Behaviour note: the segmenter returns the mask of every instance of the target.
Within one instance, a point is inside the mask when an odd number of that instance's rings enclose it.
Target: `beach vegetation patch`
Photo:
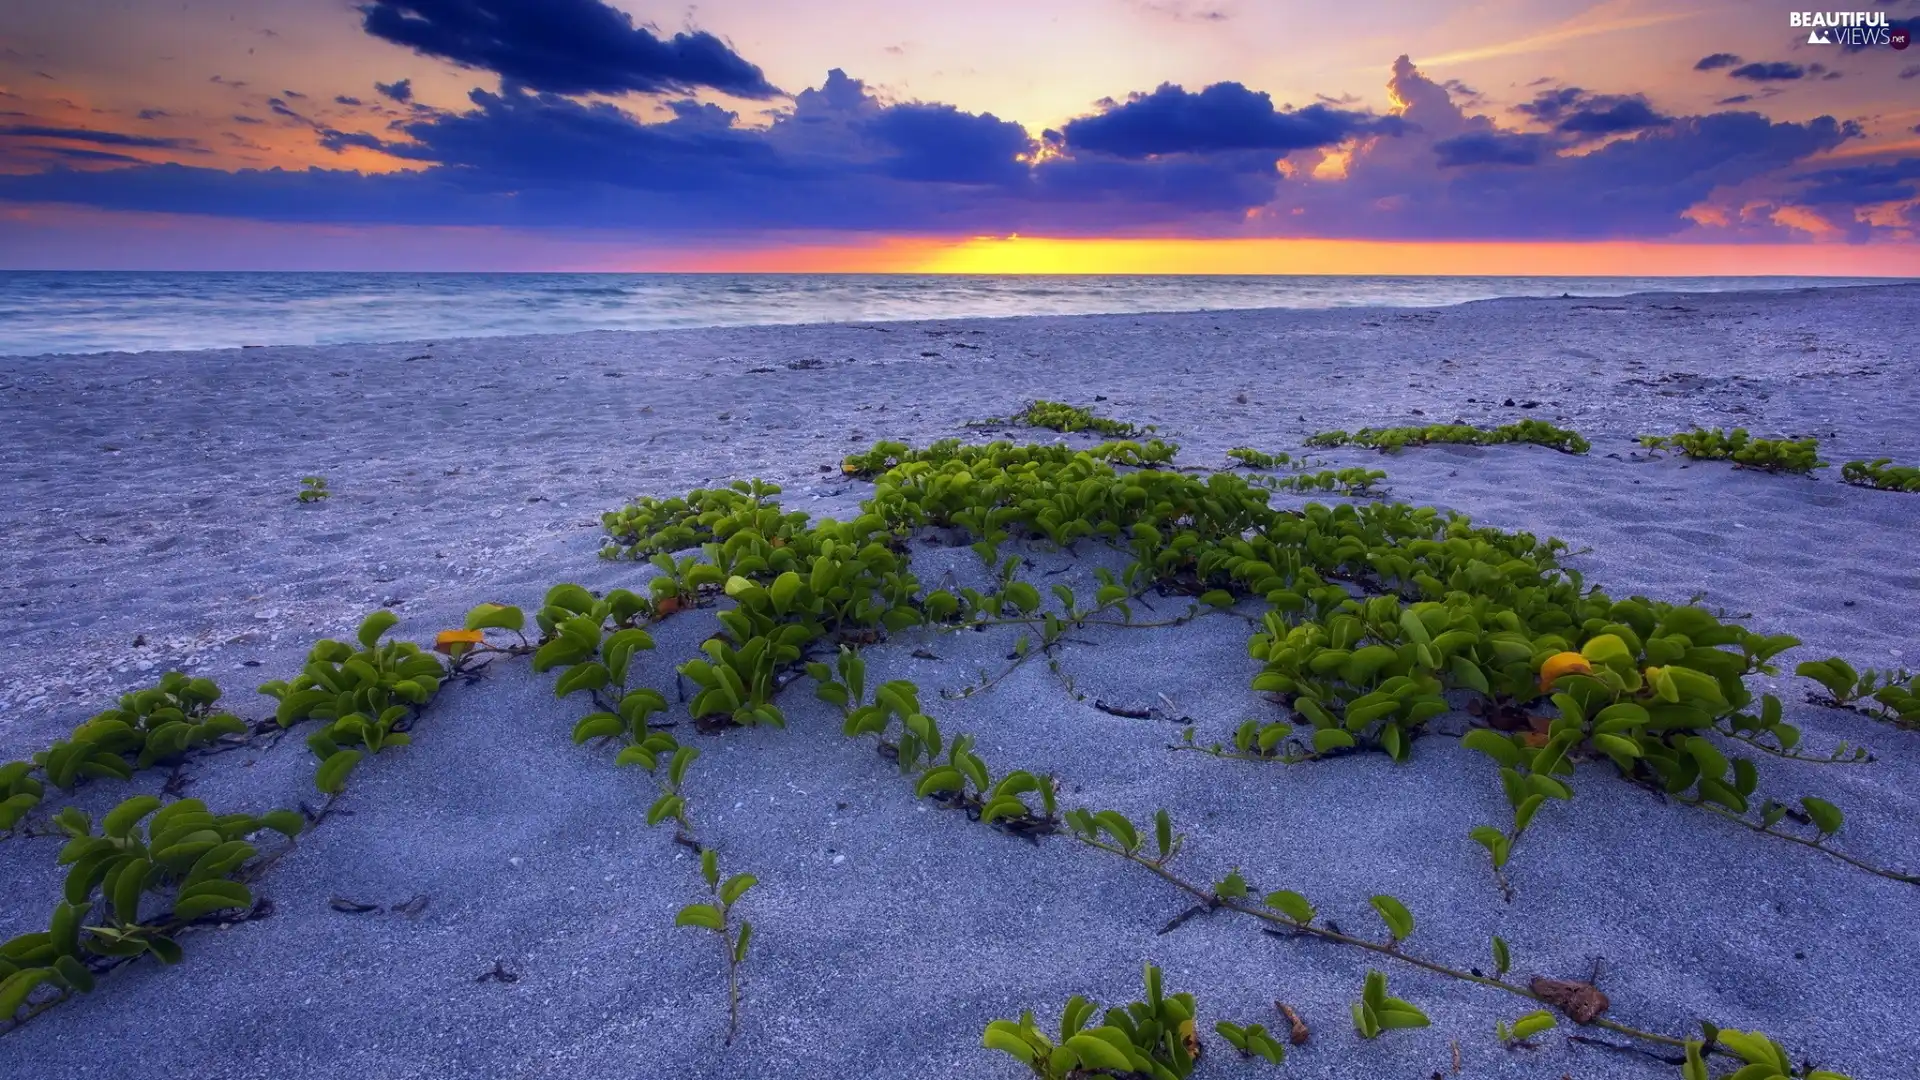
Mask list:
[[[1330,448],[1351,445],[1370,448],[1385,452],[1397,452],[1407,447],[1443,444],[1492,445],[1511,443],[1528,443],[1545,446],[1569,454],[1586,454],[1591,448],[1589,441],[1576,432],[1536,420],[1524,420],[1516,423],[1489,429],[1457,424],[1379,428],[1364,428],[1350,434],[1340,430],[1318,433],[1305,440],[1309,447]]]
[[[1920,677],[1903,668],[1883,670],[1870,668],[1859,671],[1840,657],[1804,662],[1795,669],[1795,673],[1819,683],[1826,691],[1826,696],[1809,695],[1809,701],[1852,711],[1908,729],[1920,730]]]
[[[1920,493],[1920,467],[1893,465],[1891,458],[1882,458],[1871,461],[1857,460],[1847,462],[1842,469],[1843,481],[1851,485],[1871,488],[1879,490]]]
[[[198,798],[166,802],[147,794],[121,801],[96,824],[84,811],[69,806],[53,818],[58,830],[68,838],[57,859],[68,870],[47,930],[20,935],[0,944],[0,1021],[16,1025],[74,993],[92,992],[97,975],[149,954],[170,965],[182,956],[176,937],[191,926],[231,921],[254,906],[255,898],[246,881],[250,865],[260,853],[247,839],[263,831],[279,832],[289,840],[301,832],[305,821],[299,813],[278,810],[262,816],[211,813]]]
[[[283,729],[310,718],[326,722],[305,740],[320,762],[314,784],[323,793],[334,796],[344,789],[348,776],[366,755],[411,742],[410,724],[438,692],[447,670],[438,656],[407,640],[382,640],[399,617],[383,608],[366,617],[359,626],[354,645],[325,638],[314,646],[301,673],[291,681],[277,680],[261,685],[260,692],[278,701],[275,719]]]
[[[1227,457],[1239,463],[1241,467],[1259,470],[1271,471],[1294,467],[1297,461],[1285,452],[1268,453],[1249,447],[1235,447],[1226,451]]]
[[[329,498],[332,493],[329,489],[328,482],[325,477],[315,475],[302,478],[296,496],[297,501],[303,504],[312,504]]]
[[[1676,451],[1693,460],[1731,460],[1739,466],[1757,470],[1805,475],[1828,464],[1818,459],[1818,442],[1816,438],[1788,439],[1755,439],[1743,427],[1731,430],[1697,428],[1692,431],[1663,435],[1642,435],[1639,444],[1649,451]]]
[[[1092,432],[1115,439],[1130,439],[1155,432],[1154,425],[1142,426],[1097,415],[1090,409],[1056,401],[1034,400],[1010,417],[1000,417],[971,422],[970,427],[1022,426],[1048,429],[1064,433]]]
[[[1031,1012],[1023,1012],[1018,1020],[994,1020],[985,1028],[982,1046],[1013,1056],[1043,1080],[1068,1080],[1105,1075],[1153,1077],[1157,1080],[1182,1080],[1190,1075],[1202,1051],[1195,1032],[1197,1006],[1192,993],[1166,994],[1160,969],[1150,963],[1145,966],[1145,998],[1109,1008],[1095,1021],[1098,1005],[1077,994],[1066,1003],[1054,1036],[1040,1029]]]

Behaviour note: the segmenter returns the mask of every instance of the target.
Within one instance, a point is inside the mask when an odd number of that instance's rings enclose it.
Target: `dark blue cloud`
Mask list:
[[[1826,169],[1799,175],[1796,179],[1810,185],[1799,194],[1800,201],[1816,206],[1839,205],[1851,207],[1909,200],[1920,195],[1920,158],[1905,158],[1893,162]]]
[[[1574,107],[1584,97],[1585,91],[1578,87],[1560,87],[1539,92],[1532,101],[1515,106],[1514,111],[1548,123],[1556,122],[1564,113]]]
[[[1627,97],[1596,97],[1577,110],[1563,117],[1556,127],[1559,131],[1576,134],[1607,135],[1664,126],[1672,122],[1673,118],[1656,112],[1642,96]]]
[[[413,95],[410,79],[403,79],[390,83],[374,82],[374,88],[379,94],[399,103],[405,103],[410,101]]]
[[[1552,150],[1548,140],[1539,134],[1482,132],[1457,136],[1439,141],[1434,144],[1438,164],[1442,169],[1476,165],[1504,165],[1527,166],[1536,164],[1543,153]]]
[[[142,160],[125,154],[106,151],[66,147],[37,148],[37,152],[52,154],[68,160],[108,164],[142,164]]]
[[[1564,87],[1541,92],[1530,102],[1515,106],[1515,111],[1552,125],[1557,132],[1578,136],[1598,136],[1618,134],[1666,125],[1673,119],[1656,111],[1643,95],[1593,95],[1578,87]]]
[[[1135,95],[1125,102],[1104,102],[1103,112],[1069,121],[1061,131],[1068,148],[1136,159],[1165,154],[1257,150],[1279,153],[1334,145],[1356,135],[1378,132],[1396,134],[1402,129],[1397,119],[1329,107],[1318,103],[1296,110],[1277,110],[1266,93],[1252,91],[1236,82],[1221,82],[1193,94],[1174,84],[1164,84],[1150,94]]]
[[[1711,54],[1700,59],[1694,66],[1695,71],[1707,71],[1740,65],[1743,59],[1735,54],[1722,52]]]
[[[559,94],[683,92],[701,87],[760,100],[779,94],[757,68],[709,32],[682,32],[666,40],[633,23],[632,16],[599,0],[372,0],[361,7],[365,32],[425,54],[498,74],[506,84]]]
[[[357,98],[346,95],[336,95],[333,100],[338,104],[348,106],[359,106],[363,103]]]
[[[141,109],[136,115],[139,120],[147,121],[169,117],[171,114],[164,109],[152,108]]]
[[[0,126],[0,137],[21,138],[46,138],[91,143],[97,145],[178,150],[192,152],[202,152],[191,139],[134,135],[119,132],[88,129],[33,125]]]
[[[1735,68],[1728,73],[1730,77],[1760,82],[1799,80],[1805,76],[1807,70],[1800,65],[1788,62],[1775,61],[1749,63]]]
[[[1020,182],[1028,170],[1015,157],[1033,150],[1032,140],[1018,123],[1000,120],[992,114],[969,114],[949,105],[913,104],[888,108],[871,122],[870,131],[893,150],[886,163],[888,174],[900,180],[984,184],[1004,184]]]

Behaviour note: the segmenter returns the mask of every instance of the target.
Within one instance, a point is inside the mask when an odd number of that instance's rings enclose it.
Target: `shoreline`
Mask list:
[[[249,344],[211,347],[28,353],[0,353],[0,366],[21,362],[41,362],[94,357],[149,357],[173,354],[296,349],[427,346],[508,339],[563,338],[586,334],[658,334],[709,331],[769,330],[805,327],[888,327],[965,322],[1006,322],[1030,319],[1117,318],[1142,316],[1237,315],[1277,312],[1364,312],[1442,311],[1474,305],[1595,300],[1639,300],[1741,296],[1788,296],[1818,293],[1891,289],[1920,289],[1920,278],[1888,278],[1878,280],[1836,279],[1845,283],[1758,288],[1738,288],[1703,290],[1657,289],[1626,292],[1563,293],[1557,296],[1523,294],[1468,298],[1442,304],[1377,304],[1281,305],[1058,313],[963,315],[885,319],[843,319],[704,324],[680,326],[587,328],[458,336],[416,337],[317,344]],[[1480,280],[1474,275],[1396,279],[1367,275],[1345,275],[1360,280]],[[897,275],[908,277],[961,277],[1002,278],[1008,275]],[[1756,275],[1747,280],[1803,280],[1784,275]],[[1101,277],[1152,279],[1156,275],[1097,275]],[[1569,282],[1588,282],[1605,279],[1566,276]],[[1053,275],[1066,280],[1080,279],[1086,275]],[[809,277],[822,275],[766,275],[762,277]],[[888,275],[838,275],[846,277],[883,277]],[[757,276],[709,274],[713,277]],[[1638,278],[1617,278],[1621,281],[1643,281]],[[1314,278],[1342,275],[1310,275]]]

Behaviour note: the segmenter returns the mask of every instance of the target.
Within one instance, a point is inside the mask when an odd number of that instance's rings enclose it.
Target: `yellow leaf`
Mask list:
[[[484,632],[477,630],[444,630],[437,634],[434,646],[435,651],[451,655],[456,655],[470,647],[484,642]]]
[[[1559,678],[1572,674],[1592,674],[1592,667],[1588,660],[1578,652],[1560,652],[1549,657],[1541,667],[1539,675],[1539,686],[1543,692],[1549,690]]]

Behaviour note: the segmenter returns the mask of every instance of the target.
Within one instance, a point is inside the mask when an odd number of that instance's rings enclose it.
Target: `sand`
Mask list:
[[[1485,302],[1424,311],[1239,312],[574,335],[385,345],[0,360],[0,611],[0,761],[29,754],[128,689],[177,666],[218,679],[244,715],[269,711],[252,686],[294,672],[309,644],[385,603],[423,640],[480,601],[532,604],[551,582],[637,586],[651,571],[598,560],[598,514],[630,498],[751,476],[785,483],[788,507],[844,515],[865,492],[833,466],[879,437],[924,443],[1046,396],[1162,428],[1187,465],[1220,466],[1230,445],[1289,451],[1326,427],[1549,418],[1593,439],[1586,458],[1530,447],[1318,452],[1328,464],[1385,467],[1394,497],[1569,541],[1590,584],[1723,609],[1806,642],[1787,662],[1840,654],[1865,667],[1915,662],[1911,617],[1920,607],[1920,498],[1703,463],[1642,459],[1633,436],[1701,423],[1821,437],[1825,457],[1919,459],[1920,287]],[[1272,1023],[1275,998],[1298,1007],[1315,1031],[1285,1067],[1295,1077],[1409,1077],[1477,1077],[1674,1077],[1673,1066],[1545,1035],[1536,1050],[1502,1050],[1491,1029],[1525,1003],[1396,965],[1384,969],[1435,1025],[1361,1044],[1347,1018],[1369,958],[1324,943],[1278,940],[1223,912],[1154,933],[1186,906],[1168,886],[1060,836],[1030,846],[914,799],[907,783],[801,688],[784,699],[791,727],[702,738],[688,799],[726,867],[761,878],[740,911],[756,924],[740,1037],[727,1047],[719,946],[670,920],[700,889],[692,856],[642,819],[652,788],[566,735],[581,711],[520,665],[505,665],[437,700],[409,746],[362,765],[339,812],[262,880],[273,917],[184,938],[184,965],[137,964],[0,1040],[0,1074],[39,1077],[814,1077],[1015,1078],[1022,1068],[977,1046],[985,1022],[1030,1008],[1050,1019],[1071,993],[1127,1001],[1149,959],[1213,1018]],[[1601,978],[1617,1020],[1682,1035],[1694,1017],[1770,1033],[1794,1053],[1865,1080],[1920,1075],[1920,990],[1909,975],[1920,891],[1654,798],[1589,765],[1570,804],[1546,809],[1511,867],[1518,896],[1504,904],[1468,831],[1505,813],[1492,769],[1448,738],[1425,738],[1404,766],[1373,756],[1281,769],[1167,751],[1177,723],[1110,716],[1091,704],[1172,705],[1213,738],[1274,708],[1250,691],[1245,623],[1223,614],[1175,630],[1087,632],[1060,654],[1079,701],[1039,663],[964,703],[934,697],[1002,664],[1012,634],[906,635],[869,653],[870,676],[915,678],[947,731],[971,733],[991,766],[1057,772],[1068,804],[1172,815],[1189,837],[1185,870],[1206,881],[1237,865],[1257,888],[1303,890],[1345,928],[1378,934],[1367,897],[1396,893],[1418,917],[1412,949],[1458,965],[1485,964],[1489,934],[1506,936],[1522,973]],[[1806,679],[1771,680],[1811,743],[1864,742],[1880,756],[1868,767],[1759,760],[1764,792],[1829,797],[1848,813],[1842,848],[1881,865],[1920,869],[1920,736],[1805,703]],[[312,800],[310,756],[295,739],[195,765],[187,793],[252,811]],[[43,926],[57,889],[54,839],[0,839],[0,938]],[[642,668],[657,687],[714,627],[705,612],[668,622]],[[922,580],[977,572],[967,551],[931,548],[914,559]],[[1087,582],[1094,561],[1029,550],[1042,581]],[[96,809],[160,779],[84,787],[74,801]],[[1256,1076],[1216,1039],[1199,1076]],[[425,895],[419,914],[336,912],[330,897],[389,906]],[[335,496],[309,507],[292,497],[304,475],[326,475]]]

